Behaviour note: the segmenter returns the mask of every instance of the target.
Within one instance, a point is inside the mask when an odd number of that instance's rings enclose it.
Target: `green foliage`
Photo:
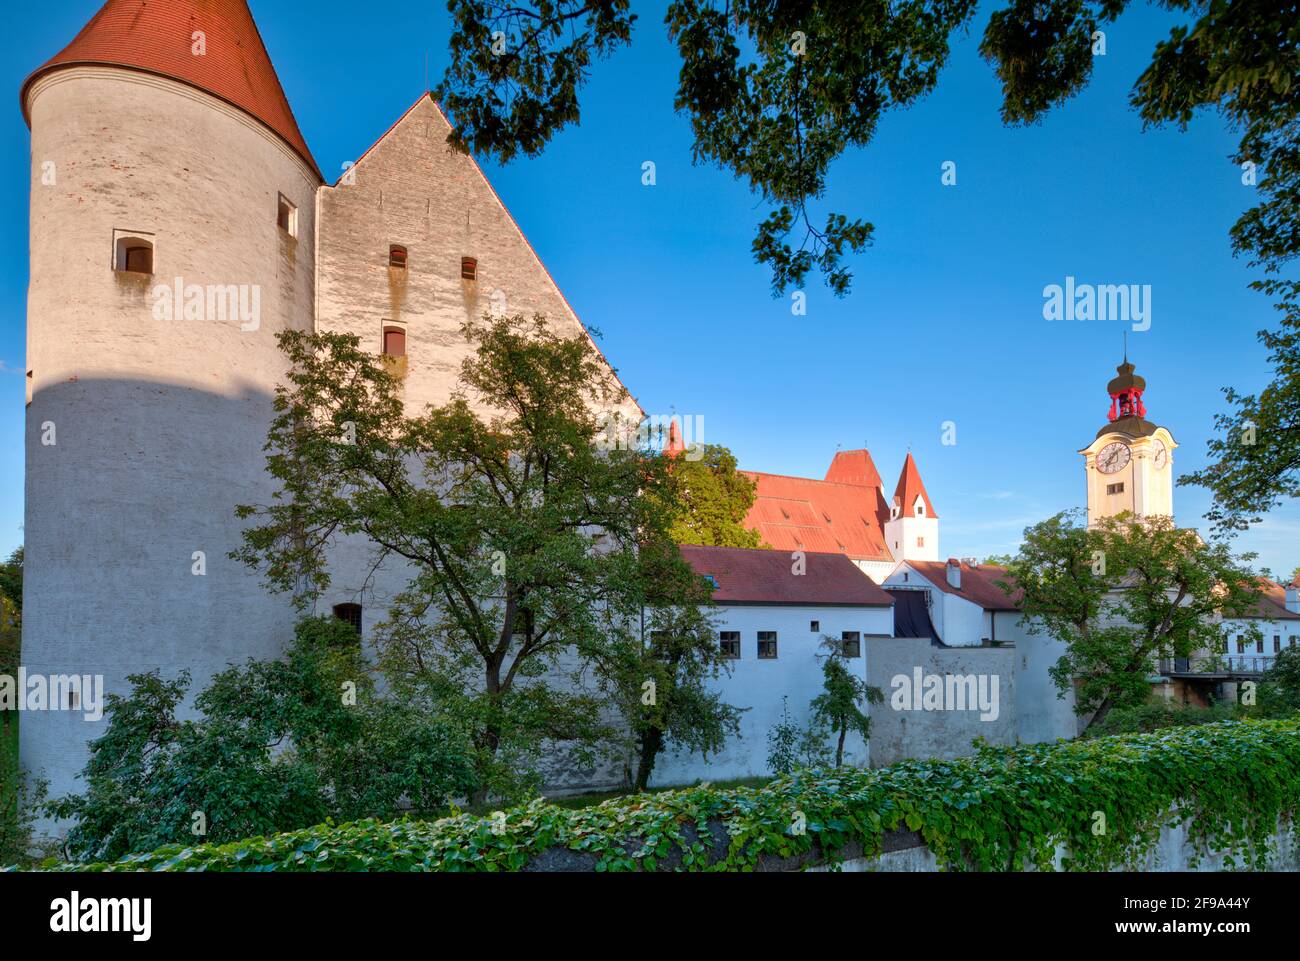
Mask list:
[[[176,711],[190,685],[188,672],[169,682],[155,672],[132,675],[129,695],[108,695],[108,731],[92,744],[84,794],[63,797],[49,804],[52,816],[75,820],[64,845],[73,860],[112,859],[193,838],[196,825],[215,843],[300,827],[331,817],[395,816],[406,801],[420,814],[446,811],[449,798],[467,793],[475,784],[464,758],[463,741],[445,723],[407,705],[377,698],[352,627],[330,617],[303,620],[284,660],[251,662],[218,674],[194,702],[200,719],[177,721]]]
[[[764,547],[760,534],[745,527],[744,521],[756,497],[756,483],[737,471],[736,458],[726,447],[706,444],[699,459],[691,460],[686,456],[678,456],[673,464],[675,504],[665,506],[675,514],[668,535],[674,543],[679,544],[748,548]]]
[[[1269,693],[1268,702],[1282,709],[1300,710],[1300,648],[1287,646],[1274,655],[1273,661],[1261,678],[1261,694]]]
[[[949,52],[949,33],[970,22],[976,0],[912,0],[889,4],[851,0],[804,2],[673,0],[664,20],[681,61],[674,107],[688,116],[694,134],[693,159],[718,164],[745,181],[772,209],[760,224],[751,248],[757,261],[771,266],[773,294],[801,285],[815,266],[837,296],[848,292],[851,276],[843,257],[871,245],[873,225],[832,211],[819,218],[810,208],[824,194],[829,167],[848,147],[867,145],[884,113],[912,105],[932,89]],[[450,142],[506,160],[518,153],[537,154],[560,129],[581,119],[577,95],[592,61],[630,42],[633,19],[625,1],[586,3],[569,0],[496,6],[476,0],[448,0],[455,24],[450,42],[451,62],[436,93],[456,128]],[[493,51],[496,30],[506,39]]]
[[[781,719],[769,729],[767,762],[769,771],[779,777],[791,776],[801,771],[820,768],[829,762],[830,752],[825,743],[829,732],[825,723],[818,717],[813,717],[808,725],[802,727],[794,722],[788,708],[788,698],[783,695]]]
[[[435,821],[361,822],[320,827],[223,845],[169,846],[93,870],[336,871],[517,871],[549,851],[586,859],[595,870],[750,870],[775,858],[826,858],[854,843],[869,857],[879,855],[886,832],[916,830],[946,870],[1053,870],[1056,845],[1065,846],[1063,869],[1089,871],[1133,867],[1152,850],[1162,827],[1185,824],[1196,852],[1225,851],[1227,866],[1262,869],[1279,819],[1293,819],[1300,794],[1300,720],[1214,723],[1147,734],[980,750],[973,758],[903,762],[877,771],[848,768],[801,773],[757,789],[693,789],[621,798],[579,810],[566,810],[538,801],[485,818],[464,814]],[[806,834],[790,833],[795,810],[806,815]],[[1092,833],[1098,811],[1105,815],[1105,833]],[[720,845],[709,845],[710,825],[720,826]]]
[[[637,640],[648,565],[686,567],[670,548],[664,504],[676,501],[669,459],[626,445],[605,446],[598,435],[599,416],[626,411],[632,402],[583,330],[562,337],[539,315],[484,319],[461,327],[473,351],[462,364],[459,387],[447,403],[418,412],[404,410],[399,385],[354,336],[286,331],[279,340],[291,363],[287,384],[277,388],[267,465],[280,486],[274,505],[240,507],[239,515],[256,520],[236,557],[264,572],[271,586],[307,604],[330,586],[328,548],[342,536],[362,535],[374,567],[393,562],[410,574],[373,637],[385,679],[406,701],[450,717],[471,736],[469,755],[476,769],[475,804],[492,797],[518,800],[536,791],[538,760],[546,746],[566,748],[574,764],[588,763],[617,736],[585,682],[591,665]]]
[[[857,731],[865,741],[870,739],[870,718],[861,708],[870,703],[883,703],[884,695],[880,689],[869,685],[852,671],[848,659],[843,656],[842,641],[826,636],[822,644],[826,654],[821,655],[823,672],[823,692],[814,698],[811,704],[813,724],[827,728],[837,737],[834,767],[842,767],[844,744],[848,731]]]
[[[1219,721],[1237,719],[1243,715],[1239,706],[1224,702],[1217,702],[1208,707],[1158,702],[1151,702],[1134,707],[1118,708],[1110,712],[1102,723],[1089,728],[1085,736],[1096,737],[1135,733],[1149,733],[1167,728],[1200,725]]]
[[[1277,330],[1262,330],[1258,336],[1268,350],[1273,369],[1271,382],[1257,394],[1243,394],[1230,387],[1223,390],[1231,410],[1215,416],[1216,435],[1207,442],[1210,463],[1199,471],[1180,478],[1179,483],[1206,486],[1215,498],[1206,516],[1218,530],[1244,530],[1271,509],[1300,494],[1300,282],[1278,280],[1258,283],[1256,287],[1280,298],[1276,306],[1283,317]]]
[[[1050,672],[1061,693],[1074,689],[1078,713],[1095,712],[1090,724],[1100,724],[1113,707],[1136,707],[1145,701],[1150,691],[1148,678],[1157,671],[1157,659],[1221,654],[1226,644],[1219,618],[1241,616],[1257,604],[1259,587],[1254,575],[1240,564],[1252,555],[1234,556],[1223,541],[1204,542],[1194,530],[1176,528],[1169,517],[1137,518],[1124,513],[1087,528],[1080,512],[1064,512],[1026,530],[1020,554],[1009,564],[1004,587],[1022,590],[1021,608],[1028,630],[1062,640],[1068,648]]]
[[[20,765],[18,750],[18,722],[6,716],[6,723],[0,729],[0,865],[13,863],[26,864],[30,861],[33,848],[32,827],[36,816],[45,800],[46,782],[23,771]]]
[[[644,634],[624,637],[592,652],[600,680],[627,724],[637,768],[630,781],[635,790],[646,790],[658,755],[670,745],[706,757],[720,750],[728,737],[737,733],[742,710],[726,703],[708,683],[731,671],[730,661],[722,656],[711,611],[711,586],[683,563],[674,545],[644,548],[639,558]]]
[[[13,551],[8,560],[0,564],[0,596],[8,600],[17,614],[19,625],[21,621],[24,550],[22,546]]]

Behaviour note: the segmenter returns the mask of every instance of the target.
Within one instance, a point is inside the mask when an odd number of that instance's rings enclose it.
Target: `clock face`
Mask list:
[[[1104,474],[1113,474],[1123,469],[1129,463],[1131,456],[1130,448],[1122,442],[1112,442],[1104,447],[1098,454],[1096,460],[1098,470]]]
[[[1157,470],[1162,469],[1169,463],[1169,452],[1163,442],[1156,440],[1155,445],[1154,466]]]

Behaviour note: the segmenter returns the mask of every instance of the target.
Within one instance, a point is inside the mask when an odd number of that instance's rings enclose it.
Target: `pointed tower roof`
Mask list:
[[[667,443],[664,449],[664,453],[669,457],[673,457],[686,452],[687,448],[683,441],[677,418],[675,416],[670,420]]]
[[[825,475],[825,481],[877,488],[882,487],[882,480],[867,449],[854,450],[837,452]]]
[[[24,83],[20,95],[24,117],[30,125],[27,106],[28,92],[35,79],[58,67],[88,64],[116,66],[164,76],[193,86],[238,107],[277,133],[319,176],[319,170],[300,131],[245,0],[108,0],[70,44],[30,75]],[[204,34],[205,53],[197,56],[192,50],[195,31]]]
[[[938,517],[929,498],[912,454],[909,452],[906,457],[893,498],[903,512],[910,513],[917,497],[921,498],[925,506],[926,516],[933,518]]]

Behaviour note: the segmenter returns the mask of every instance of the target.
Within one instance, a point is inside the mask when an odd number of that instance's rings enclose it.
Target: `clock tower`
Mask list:
[[[1178,446],[1167,429],[1146,420],[1147,409],[1143,401],[1146,384],[1144,378],[1135,374],[1135,366],[1125,358],[1107,388],[1111,401],[1107,424],[1098,431],[1093,442],[1079,452],[1085,459],[1088,520],[1090,527],[1102,518],[1128,512],[1138,517],[1161,515],[1173,517],[1173,451]]]

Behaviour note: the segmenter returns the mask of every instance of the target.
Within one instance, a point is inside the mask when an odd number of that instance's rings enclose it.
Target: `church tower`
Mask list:
[[[1173,451],[1178,447],[1169,430],[1146,419],[1147,410],[1143,397],[1147,384],[1126,357],[1107,387],[1111,402],[1107,424],[1098,431],[1093,442],[1079,452],[1085,459],[1088,521],[1090,526],[1105,518],[1128,512],[1138,517],[1173,516]]]
[[[939,561],[938,516],[931,503],[911,452],[906,457],[884,527],[886,542],[895,562],[906,560]]]

